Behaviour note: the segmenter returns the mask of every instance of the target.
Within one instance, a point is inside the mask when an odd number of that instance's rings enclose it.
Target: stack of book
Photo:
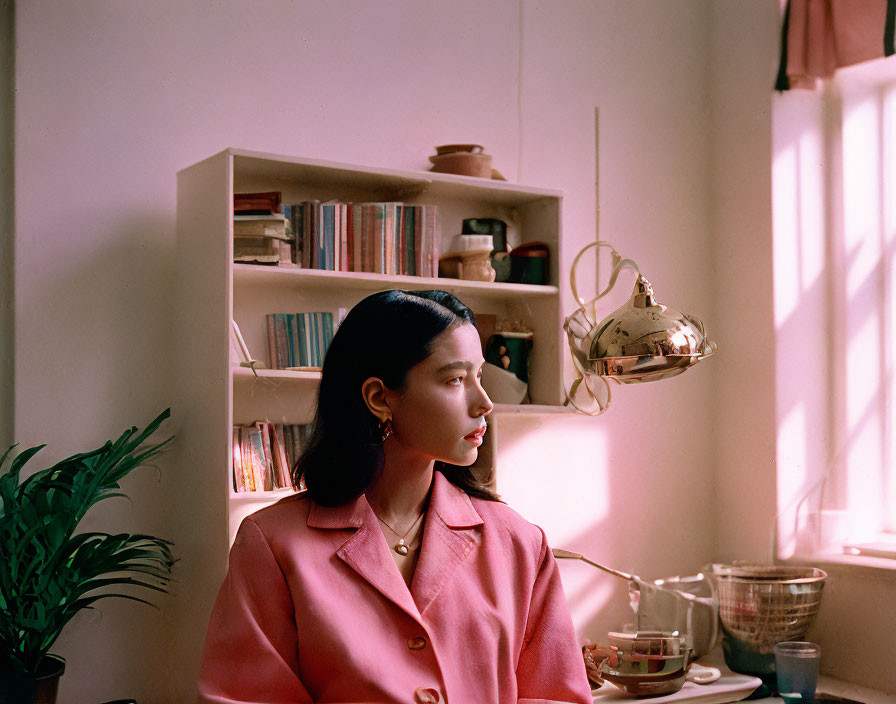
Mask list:
[[[234,262],[248,263],[273,264],[292,261],[291,235],[288,231],[288,221],[283,215],[269,215],[265,216],[234,216]]]
[[[265,421],[257,421],[251,425],[238,425],[233,427],[233,488],[238,493],[292,488],[291,471],[306,446],[310,425],[273,424]]]
[[[234,195],[234,261],[245,263],[277,264],[282,261],[289,262],[293,260],[292,234],[290,230],[289,219],[280,213],[280,191],[267,193],[247,193]]]
[[[269,314],[265,316],[266,323],[270,368],[283,370],[296,369],[317,369],[321,367],[328,347],[333,337],[334,331],[333,313],[328,312],[309,312],[293,314]]]
[[[436,205],[408,205],[395,202],[353,203],[306,201],[301,203],[282,206],[282,212],[289,221],[296,243],[294,261],[304,268],[354,272],[364,272],[435,277],[438,271],[440,233]]]

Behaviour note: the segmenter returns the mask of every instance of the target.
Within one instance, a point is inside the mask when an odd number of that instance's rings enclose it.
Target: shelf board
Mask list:
[[[505,298],[509,295],[518,295],[524,297],[549,297],[558,295],[558,287],[549,285],[485,282],[446,278],[432,278],[426,277],[307,269],[288,267],[233,263],[234,279],[242,283],[275,283],[287,285],[310,285],[322,290],[351,290],[372,292],[392,288],[403,288],[412,290],[437,289],[470,294],[483,298]]]
[[[278,489],[280,490],[241,492],[230,491],[230,497],[231,501],[257,501],[272,502],[298,493],[292,489]]]
[[[232,372],[235,382],[250,382],[257,378],[290,383],[319,383],[321,375],[319,371],[303,371],[259,369],[254,373],[251,369],[244,367],[233,367]],[[541,404],[495,404],[493,413],[499,415],[513,415],[574,414],[575,410],[570,407]]]
[[[495,404],[493,413],[499,415],[540,415],[549,414],[553,415],[562,414],[575,414],[574,409],[566,406],[560,406],[541,404]]]
[[[297,382],[311,382],[315,383],[319,382],[321,373],[317,371],[280,370],[266,369],[256,369],[254,372],[251,368],[240,366],[234,366],[231,371],[235,381],[241,382],[252,381],[256,378],[284,381]]]
[[[434,196],[455,199],[473,199],[479,202],[501,204],[512,207],[521,206],[543,198],[563,198],[563,190],[541,188],[503,181],[427,171],[408,171],[357,165],[314,159],[302,158],[231,148],[226,151],[233,156],[236,178],[274,182],[314,183],[331,189],[335,192],[348,188],[387,189],[399,195],[404,194],[411,196],[430,193]]]

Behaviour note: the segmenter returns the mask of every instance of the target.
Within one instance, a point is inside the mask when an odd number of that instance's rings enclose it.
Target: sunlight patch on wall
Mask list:
[[[885,449],[886,455],[885,467],[887,467],[885,506],[886,511],[884,528],[892,533],[896,533],[896,405],[893,401],[896,397],[896,354],[891,353],[886,362],[887,398],[890,402],[884,404],[884,421],[888,443]],[[886,284],[890,310],[896,310],[896,254],[892,254],[896,240],[891,226],[888,233],[891,255],[889,259]],[[890,315],[886,321],[886,349],[892,351],[896,350],[896,321]]]
[[[861,290],[872,277],[881,255],[879,239],[876,235],[880,228],[881,201],[880,176],[880,126],[878,106],[873,98],[867,98],[844,114],[842,133],[843,187],[843,243],[848,264],[846,287],[847,300],[853,301],[857,295],[869,296],[870,292]]]
[[[825,264],[825,211],[819,206],[824,200],[824,180],[821,135],[818,130],[808,130],[799,138],[799,221],[797,230],[799,242],[799,253],[798,270],[792,273],[798,273],[802,291],[806,292],[813,286],[822,274]]]
[[[795,145],[790,145],[775,156],[773,167],[773,181],[775,194],[773,216],[774,235],[773,242],[774,274],[774,307],[776,328],[780,326],[794,311],[799,300],[799,278],[794,275],[798,270],[799,252],[799,200],[798,182],[797,151]]]
[[[499,444],[498,491],[510,505],[529,520],[542,526],[548,534],[552,546],[584,552],[589,538],[581,532],[595,529],[608,518],[610,509],[609,501],[607,443],[604,430],[590,418],[534,418],[502,416],[500,420]]]
[[[865,314],[865,320],[848,341],[846,364],[846,414],[848,439],[847,468],[847,504],[856,516],[856,529],[861,533],[870,534],[879,529],[881,518],[881,489],[883,485],[883,408],[881,403],[882,381],[880,377],[881,359],[879,311],[875,305],[870,312],[856,302],[850,306]]]
[[[777,440],[777,488],[779,519],[778,552],[779,556],[791,556],[796,548],[796,523],[798,504],[807,489],[807,438],[806,415],[804,405],[800,402],[778,423]]]
[[[823,138],[820,123],[802,130],[798,135],[791,135],[787,145],[777,150],[773,163],[774,206],[773,211],[774,302],[776,327],[780,327],[797,311],[802,295],[818,283],[826,265],[825,228],[825,210],[821,206],[824,197]]]
[[[872,538],[880,528],[882,516],[882,496],[881,455],[882,437],[880,425],[876,422],[865,422],[850,446],[847,459],[848,504],[854,516],[856,534],[853,538],[860,540]]]
[[[896,242],[896,85],[891,85],[885,90],[883,100],[883,149],[881,157],[883,164],[883,181],[882,185],[884,218],[884,240],[887,244]]]
[[[896,534],[896,401],[896,318],[892,313],[896,310],[896,86],[890,85],[884,94],[884,148],[882,157],[884,164],[883,192],[884,196],[884,225],[883,236],[885,255],[885,267],[884,278],[886,309],[892,314],[884,316],[884,348],[892,353],[885,360],[886,397],[889,401],[884,407],[886,432],[888,443],[885,450],[888,470],[885,500],[886,514],[884,520],[886,530]]]
[[[855,305],[856,311],[851,315],[865,314],[860,327],[850,335],[847,341],[846,368],[846,408],[848,428],[851,435],[868,414],[876,415],[873,405],[880,392],[881,381],[880,376],[880,341],[878,321],[875,308],[868,312],[865,306]]]

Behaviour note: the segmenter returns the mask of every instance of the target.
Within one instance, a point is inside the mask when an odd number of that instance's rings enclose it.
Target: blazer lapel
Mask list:
[[[461,563],[467,558],[480,542],[481,536],[477,526],[483,525],[483,520],[473,506],[468,495],[448,481],[441,472],[435,471],[432,494],[425,524],[420,556],[414,572],[410,592],[421,615],[433,601]]]
[[[313,502],[307,522],[310,527],[329,529],[357,528],[356,532],[336,550],[336,555],[368,583],[418,622],[422,621],[420,613],[388,550],[387,544],[372,510],[363,495],[351,503],[338,507],[323,507]]]

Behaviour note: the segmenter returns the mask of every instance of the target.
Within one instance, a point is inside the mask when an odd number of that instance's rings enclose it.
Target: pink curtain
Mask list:
[[[893,16],[896,4],[893,0],[789,0],[785,13],[785,31],[782,40],[782,64],[778,79],[777,89],[796,88],[814,88],[817,79],[830,77],[837,68],[893,54]]]

